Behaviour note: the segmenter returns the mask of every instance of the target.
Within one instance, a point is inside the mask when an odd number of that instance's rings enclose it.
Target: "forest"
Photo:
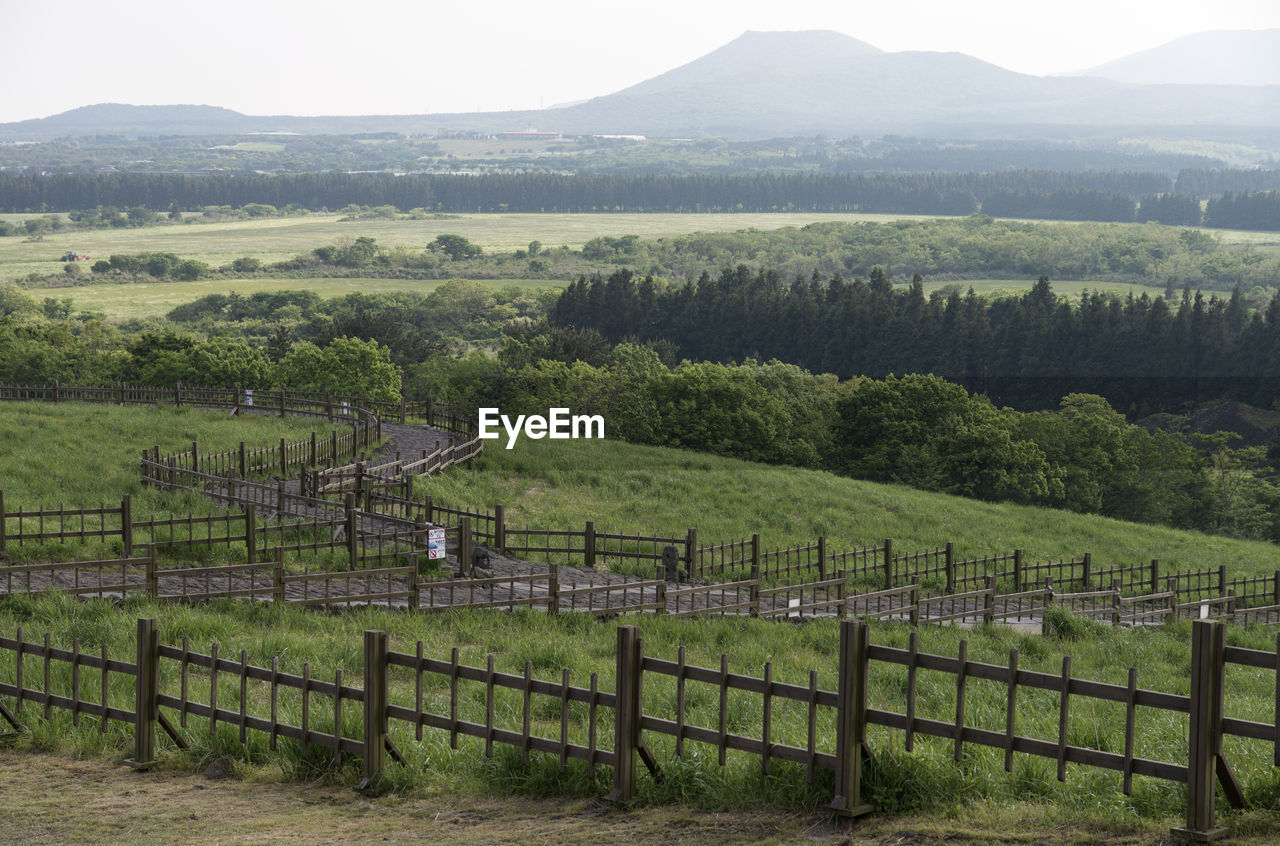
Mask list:
[[[566,213],[649,212],[850,212],[964,216],[980,210],[991,216],[1128,222],[1158,220],[1164,223],[1269,230],[1280,226],[1280,195],[1274,189],[1211,195],[1202,213],[1199,193],[1179,190],[1177,183],[1162,174],[1109,171],[1068,172],[1026,170],[990,173],[765,173],[718,175],[518,173],[449,175],[326,172],[287,174],[58,174],[0,173],[0,213],[66,212],[106,207],[193,211],[210,206],[242,207],[253,204],[311,209],[338,209],[350,204],[451,213],[553,212]],[[1199,190],[1213,181],[1197,176],[1193,181]]]
[[[1012,405],[1045,407],[1067,393],[1084,391],[1106,395],[1118,408],[1147,413],[1224,396],[1267,407],[1280,398],[1280,294],[1264,310],[1249,312],[1239,288],[1226,299],[1184,289],[1178,297],[1118,297],[1091,291],[1075,303],[1058,299],[1044,275],[1025,295],[989,300],[957,286],[925,296],[919,276],[907,289],[893,287],[882,270],[874,268],[867,279],[832,276],[786,282],[775,272],[739,266],[686,284],[670,285],[623,270],[570,284],[550,314],[554,326],[595,330],[610,341],[670,342],[685,359],[728,362],[746,358],[786,360],[814,372],[880,377],[895,373],[933,373]]]

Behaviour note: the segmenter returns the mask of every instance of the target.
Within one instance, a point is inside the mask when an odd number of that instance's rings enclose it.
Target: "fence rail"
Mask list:
[[[586,687],[573,685],[568,667],[554,680],[535,678],[530,660],[517,673],[497,671],[492,653],[481,667],[462,663],[455,646],[447,659],[428,657],[420,640],[413,653],[391,651],[385,631],[364,632],[362,686],[344,683],[342,672],[283,672],[277,657],[267,667],[249,663],[245,648],[224,656],[215,642],[206,653],[193,650],[188,637],[180,645],[162,644],[154,619],[138,620],[133,662],[82,651],[75,640],[69,649],[23,637],[0,637],[0,696],[13,702],[12,710],[0,700],[0,718],[20,732],[27,712],[48,719],[54,709],[70,711],[75,724],[85,717],[133,729],[133,766],[144,769],[157,761],[156,736],[160,729],[180,748],[199,730],[215,735],[221,722],[245,743],[250,732],[268,736],[271,750],[283,739],[330,752],[336,767],[346,754],[360,756],[367,784],[387,767],[387,755],[405,765],[398,743],[422,742],[426,731],[447,732],[455,750],[461,737],[479,740],[487,757],[501,744],[518,749],[526,765],[534,752],[558,758],[562,770],[571,758],[613,769],[612,800],[627,803],[635,796],[639,760],[659,778],[662,765],[645,742],[644,734],[671,737],[677,758],[686,755],[690,743],[712,748],[723,766],[730,753],[756,758],[767,776],[774,760],[798,763],[811,784],[817,769],[834,771],[832,809],[847,817],[874,811],[862,794],[862,769],[870,725],[902,735],[902,748],[910,755],[921,735],[950,743],[955,762],[962,762],[967,745],[1001,750],[1007,772],[1018,754],[1055,761],[1059,781],[1068,779],[1067,764],[1117,771],[1128,795],[1135,775],[1187,784],[1186,824],[1174,833],[1191,840],[1212,839],[1223,831],[1216,824],[1217,782],[1233,806],[1242,807],[1244,796],[1222,749],[1223,737],[1266,743],[1280,762],[1280,737],[1271,713],[1223,717],[1227,673],[1237,667],[1280,674],[1280,637],[1275,652],[1225,646],[1221,623],[1196,621],[1189,656],[1192,695],[1138,687],[1138,670],[1130,667],[1126,685],[1073,676],[1070,656],[1062,658],[1061,673],[1021,669],[1016,648],[1000,664],[970,660],[963,639],[955,656],[923,653],[913,632],[906,648],[872,644],[866,623],[847,621],[841,626],[833,689],[819,686],[819,669],[809,669],[807,685],[775,681],[772,662],[764,664],[762,674],[731,672],[729,654],[721,654],[718,668],[690,664],[681,645],[674,660],[647,655],[636,627],[618,626],[613,691],[601,690],[596,671]],[[1138,709],[1163,712],[1186,727],[1187,760],[1139,755]],[[1107,702],[1124,707],[1123,749],[1111,748],[1103,737],[1090,742],[1070,731],[1072,709],[1092,709]],[[1004,730],[975,725],[965,709],[968,683],[995,684],[1004,690]],[[1057,704],[1058,731],[1045,737],[1026,733],[1018,721],[1024,690],[1048,693]],[[938,719],[918,714],[923,673],[942,674],[953,719]],[[868,679],[887,671],[902,679],[900,700],[868,704]],[[755,697],[757,721],[745,720],[728,703]],[[775,732],[774,716],[786,713],[803,727],[784,736]],[[132,677],[132,707],[123,707],[124,694],[112,677]],[[300,721],[282,719],[282,701],[297,699]],[[642,698],[645,685],[673,693]],[[693,700],[719,704],[690,713]],[[690,718],[710,712],[713,719],[701,725]]]

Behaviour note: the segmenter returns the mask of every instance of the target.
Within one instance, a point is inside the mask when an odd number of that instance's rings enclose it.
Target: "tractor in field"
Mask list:
[[[61,257],[61,261],[67,262],[71,262],[88,260],[90,257],[87,255],[79,254],[74,251],[68,251]]]

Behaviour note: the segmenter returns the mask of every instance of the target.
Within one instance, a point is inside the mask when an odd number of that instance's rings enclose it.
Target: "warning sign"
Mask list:
[[[444,528],[430,528],[428,531],[428,560],[444,559],[446,555],[446,540]]]

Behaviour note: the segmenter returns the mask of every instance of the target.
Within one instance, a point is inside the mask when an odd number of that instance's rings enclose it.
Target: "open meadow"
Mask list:
[[[575,250],[594,237],[636,235],[649,239],[693,233],[778,228],[827,221],[865,221],[885,222],[903,219],[933,219],[920,216],[813,213],[743,214],[619,214],[475,214],[425,220],[362,220],[342,222],[340,214],[319,214],[227,222],[152,226],[133,229],[107,229],[50,233],[37,242],[17,237],[0,238],[0,283],[36,272],[44,274],[60,271],[62,254],[72,249],[97,261],[114,253],[169,252],[220,267],[239,257],[253,257],[265,263],[282,261],[321,246],[364,236],[375,238],[381,246],[421,250],[439,234],[459,234],[488,251],[524,250],[535,239],[547,247],[567,246]],[[22,220],[33,215],[4,215],[5,219]]]

